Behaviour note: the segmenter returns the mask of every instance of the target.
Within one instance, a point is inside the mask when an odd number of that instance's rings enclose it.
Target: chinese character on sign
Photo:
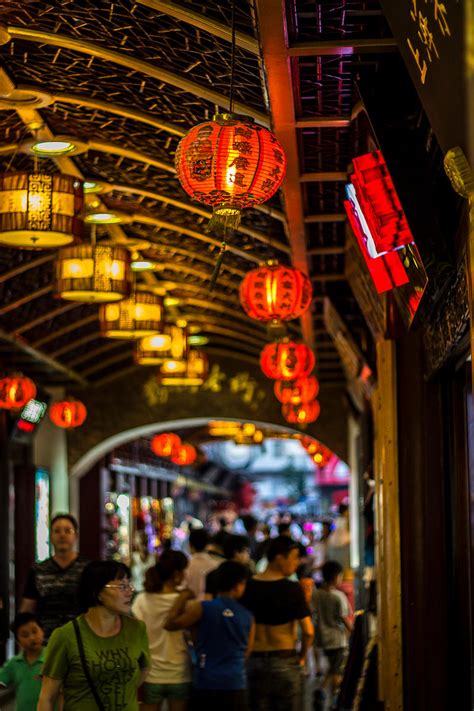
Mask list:
[[[206,381],[202,386],[202,390],[208,390],[215,393],[221,392],[222,388],[222,384],[226,379],[226,373],[221,372],[219,364],[214,364],[211,369],[208,377]]]
[[[411,0],[411,5],[410,16],[417,29],[417,35],[419,42],[411,39],[407,36],[407,43],[419,70],[421,83],[425,84],[428,68],[435,58],[439,60],[440,56],[437,42],[435,38],[434,32],[438,30],[443,37],[451,36],[451,33],[448,22],[446,4],[437,0],[424,0],[424,5],[430,7],[425,7],[423,12],[420,7],[422,0]]]

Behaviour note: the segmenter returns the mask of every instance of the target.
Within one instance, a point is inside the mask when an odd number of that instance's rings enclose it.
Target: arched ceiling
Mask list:
[[[289,158],[288,175],[279,194],[260,208],[244,211],[241,227],[231,236],[216,290],[208,291],[221,239],[205,232],[209,211],[190,201],[175,178],[174,155],[179,138],[191,127],[228,107],[231,54],[231,1],[141,0],[52,0],[10,0],[0,10],[0,170],[31,169],[33,159],[18,147],[36,129],[39,136],[70,135],[87,142],[88,150],[77,156],[43,160],[46,167],[105,183],[108,190],[99,198],[111,208],[119,206],[133,217],[124,225],[98,229],[98,236],[121,242],[138,239],[151,243],[145,254],[161,262],[157,272],[137,277],[174,300],[170,318],[178,314],[197,324],[209,340],[209,347],[255,361],[267,338],[266,329],[247,318],[238,305],[238,287],[243,275],[264,259],[291,261],[311,275],[315,296],[310,314],[290,326],[290,333],[302,335],[318,351],[318,376],[322,382],[343,382],[344,374],[336,351],[322,324],[322,299],[329,295],[359,342],[366,343],[367,329],[344,276],[344,239],[343,189],[356,135],[352,119],[355,102],[354,77],[358,71],[376,71],[379,57],[395,48],[377,0],[285,0],[236,0],[235,109],[274,129]],[[97,306],[57,301],[51,288],[55,252],[17,250],[0,247],[0,364],[23,368],[46,384],[97,384],[132,367],[131,344],[107,341],[99,335]]]

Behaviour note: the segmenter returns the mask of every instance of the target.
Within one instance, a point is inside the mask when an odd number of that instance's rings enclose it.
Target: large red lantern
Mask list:
[[[315,364],[315,357],[313,352],[306,344],[283,340],[284,341],[267,344],[262,351],[260,359],[261,368],[264,374],[268,377],[277,380],[294,380],[307,377],[313,369]]]
[[[284,404],[289,403],[293,405],[309,402],[318,396],[319,388],[319,382],[315,376],[309,376],[309,377],[291,381],[277,380],[274,385],[274,392],[277,399]]]
[[[181,438],[177,435],[173,433],[161,433],[154,437],[151,442],[151,448],[156,455],[160,457],[171,457],[178,449],[181,445]]]
[[[282,405],[282,414],[288,423],[297,424],[308,424],[314,422],[318,419],[320,412],[320,406],[318,400],[314,400],[307,403],[302,403],[298,405],[293,405],[289,403]]]
[[[283,266],[269,261],[267,264],[252,270],[245,276],[240,286],[240,300],[243,308],[250,318],[263,322],[280,321],[286,321],[300,317],[310,307],[312,296],[312,286],[308,277],[301,271],[292,267]]]
[[[20,374],[15,374],[11,376],[0,379],[0,408],[11,410],[23,408],[29,400],[33,399],[36,395],[36,386],[32,380]]]
[[[51,421],[58,427],[65,429],[71,429],[81,426],[84,422],[87,416],[87,410],[84,404],[77,400],[71,400],[69,401],[60,401],[53,404],[50,409],[49,414]]]
[[[171,461],[175,464],[181,466],[185,466],[194,463],[197,457],[197,453],[195,447],[188,443],[182,443],[171,457]]]
[[[210,120],[193,127],[179,142],[176,153],[175,164],[178,178],[183,188],[192,199],[214,208],[214,217],[210,225],[211,229],[219,224],[234,228],[239,224],[241,210],[267,201],[278,189],[286,172],[286,157],[280,144],[270,131],[255,124],[251,118],[230,114],[217,114]]]

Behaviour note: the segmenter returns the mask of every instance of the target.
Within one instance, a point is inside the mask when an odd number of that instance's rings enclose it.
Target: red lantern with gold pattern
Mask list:
[[[195,447],[188,443],[182,443],[171,457],[171,461],[175,464],[180,466],[184,466],[189,465],[195,462],[197,457],[197,453]]]
[[[286,157],[280,144],[270,131],[255,124],[251,118],[232,114],[216,114],[213,118],[190,129],[178,144],[175,161],[177,175],[182,187],[191,198],[214,208],[214,216],[209,227],[216,227],[219,223],[235,229],[239,224],[241,210],[267,201],[278,189],[286,172]]]
[[[309,376],[315,365],[315,357],[313,351],[305,344],[284,340],[284,341],[272,343],[265,346],[261,353],[260,363],[262,371],[267,377],[277,380],[295,380]]]
[[[0,379],[0,408],[11,410],[23,408],[29,400],[33,399],[36,395],[36,386],[32,380],[19,373]]]
[[[293,424],[308,424],[314,422],[318,419],[320,412],[320,406],[318,400],[314,400],[307,403],[302,403],[298,405],[293,405],[289,403],[282,405],[282,413],[287,422]]]
[[[84,404],[78,400],[69,400],[67,401],[60,401],[53,404],[49,411],[49,415],[52,422],[58,427],[64,429],[71,429],[81,426],[84,422],[87,416],[87,410]]]
[[[308,277],[298,269],[280,265],[276,262],[269,261],[267,264],[252,270],[245,276],[240,286],[240,300],[243,308],[250,318],[258,321],[269,322],[278,322],[291,320],[299,317],[309,308],[312,298],[312,286]]]
[[[170,457],[178,450],[181,445],[181,438],[177,435],[173,433],[161,433],[154,437],[151,442],[151,448],[156,455],[160,457]]]
[[[319,390],[319,382],[315,376],[309,376],[309,377],[291,381],[277,380],[274,385],[274,392],[277,399],[284,404],[289,403],[295,405],[308,402],[317,397]]]

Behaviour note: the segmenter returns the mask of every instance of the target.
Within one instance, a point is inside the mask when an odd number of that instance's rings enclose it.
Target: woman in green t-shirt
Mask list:
[[[137,688],[143,682],[150,666],[150,654],[144,622],[129,617],[133,588],[130,584],[130,571],[124,564],[114,561],[95,561],[86,566],[81,577],[78,590],[79,604],[85,613],[54,631],[46,649],[42,685],[37,711],[51,711],[62,687],[64,698],[64,711],[138,711]]]

